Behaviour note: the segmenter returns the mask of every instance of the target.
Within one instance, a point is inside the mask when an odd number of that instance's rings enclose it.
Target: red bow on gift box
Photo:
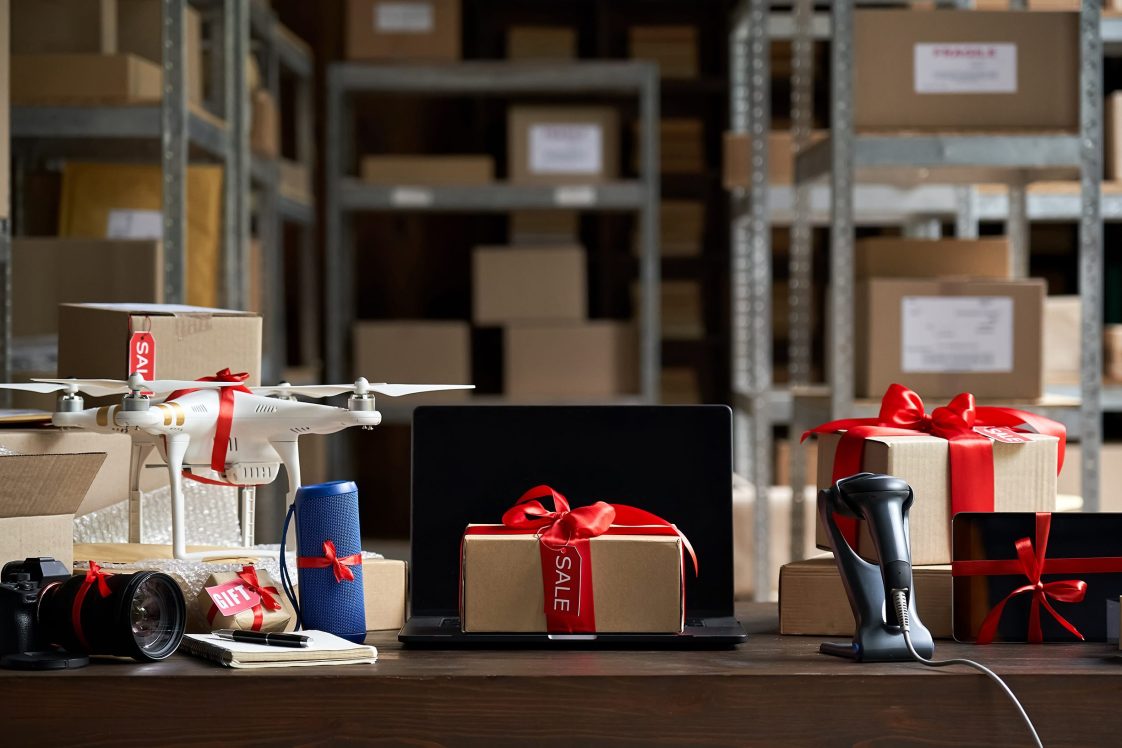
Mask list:
[[[802,441],[812,434],[842,432],[834,459],[832,482],[862,471],[865,441],[868,437],[930,435],[949,440],[949,468],[951,515],[968,511],[994,512],[994,472],[991,440],[975,431],[975,427],[1002,427],[1018,431],[1056,436],[1058,440],[1057,474],[1062,467],[1067,432],[1062,424],[1019,409],[977,406],[971,393],[960,393],[945,406],[936,408],[928,415],[919,394],[899,384],[891,384],[882,399],[879,415],[875,418],[854,418],[832,421],[813,428],[802,435]],[[856,519],[836,515],[839,527],[852,546],[856,543]]]
[[[81,612],[84,601],[90,589],[96,585],[100,596],[104,598],[110,596],[111,591],[107,581],[107,576],[96,562],[89,560],[89,568],[84,579],[75,596],[71,611],[72,621],[72,627],[78,640],[82,647],[88,650],[89,646],[85,636],[81,620]]]
[[[328,539],[323,542],[324,556],[320,557],[298,557],[297,562],[298,568],[332,568],[336,582],[354,581],[354,573],[347,566],[360,566],[362,562],[361,552],[342,557],[338,556],[334,542]]]
[[[263,612],[266,608],[272,611],[282,610],[282,606],[276,596],[279,595],[279,590],[274,586],[262,586],[259,580],[255,566],[247,565],[235,574],[246,590],[257,593],[261,601],[251,608],[254,615],[250,630],[260,631],[263,625]],[[212,623],[218,612],[217,605],[212,603],[207,616],[208,623]]]

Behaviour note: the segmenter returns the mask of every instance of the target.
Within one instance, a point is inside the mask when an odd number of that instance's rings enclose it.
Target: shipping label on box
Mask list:
[[[452,62],[461,57],[461,0],[346,0],[345,57],[351,60],[407,60]]]
[[[617,111],[613,107],[541,106],[511,106],[508,115],[508,168],[510,181],[517,183],[548,184],[592,184],[616,179],[619,171],[619,123]]]
[[[414,0],[409,2],[379,2],[374,7],[373,27],[376,31],[382,33],[432,33],[434,26],[434,9],[432,3],[421,0]]]
[[[914,46],[915,93],[922,94],[971,93],[981,94],[992,93],[1017,93],[1017,46],[1012,44],[948,43],[921,43]]]
[[[901,299],[901,370],[905,373],[960,372],[1010,372],[1013,364],[1013,300],[1008,297],[984,296],[942,297],[908,296]]]
[[[603,132],[600,126],[593,124],[536,124],[529,127],[530,172],[537,174],[598,174],[603,168]]]

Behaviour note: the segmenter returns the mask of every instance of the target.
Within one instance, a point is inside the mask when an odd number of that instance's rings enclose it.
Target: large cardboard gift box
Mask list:
[[[1045,284],[1043,280],[960,280],[871,278],[858,284],[856,292],[855,352],[858,397],[877,397],[893,383],[902,381],[929,397],[951,397],[966,390],[981,398],[1036,400],[1043,395],[1043,328]]]
[[[471,525],[463,538],[461,576],[461,621],[464,632],[549,633],[546,610],[573,613],[590,598],[594,611],[594,631],[601,633],[681,633],[684,618],[682,540],[674,535],[604,535],[587,540],[591,560],[591,577],[583,579],[571,547],[555,555],[552,568],[543,568],[545,556],[533,531],[515,535],[501,533],[503,526]],[[591,585],[591,598],[587,597],[584,585]]]
[[[212,376],[221,369],[249,373],[245,385],[260,385],[261,357],[261,317],[248,312],[164,304],[91,304],[63,304],[59,311],[59,376],[125,378],[133,371],[140,371],[146,378],[189,379]]]
[[[957,497],[952,496],[952,476],[950,468],[950,441],[936,436],[918,435],[914,436],[869,436],[865,441],[861,468],[865,471],[892,475],[907,481],[915,494],[909,517],[912,563],[917,565],[950,563],[952,557],[951,530],[952,505]],[[992,440],[994,510],[1000,512],[1018,511],[1049,512],[1055,510],[1059,440],[1054,436],[1018,432],[1019,443]],[[817,484],[819,489],[832,485],[835,457],[841,436],[837,433],[818,434]],[[859,523],[856,551],[866,558],[875,558],[875,550],[864,524]],[[829,549],[827,535],[819,522],[816,539],[819,547]]]
[[[525,184],[591,184],[614,180],[619,174],[619,114],[613,107],[541,106],[511,106],[508,115],[508,177],[511,182]]]
[[[928,11],[875,9],[857,11],[854,16],[854,127],[867,130],[924,130],[1075,131],[1079,124],[1079,14],[1055,13]]]
[[[474,249],[472,254],[473,278],[473,316],[475,324],[488,325],[537,320],[583,320],[587,313],[587,287],[585,250],[580,246],[523,247],[481,246]]]
[[[389,61],[393,60],[434,61],[449,62],[458,60],[461,55],[461,13],[460,0],[347,0],[345,39],[346,59]]]

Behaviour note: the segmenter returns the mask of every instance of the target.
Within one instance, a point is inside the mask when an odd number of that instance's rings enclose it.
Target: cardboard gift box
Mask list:
[[[296,615],[280,586],[266,571],[247,564],[240,572],[216,572],[207,579],[198,595],[198,605],[205,615],[211,630],[224,629],[234,629],[271,632],[285,631]]]
[[[365,376],[372,381],[471,384],[471,337],[469,325],[463,321],[419,320],[356,321],[353,330],[355,376]],[[471,392],[466,389],[422,394],[412,397],[410,402],[429,404],[435,403],[462,402],[470,398]]]
[[[461,0],[347,0],[346,8],[345,47],[345,59],[388,61],[397,60],[449,62],[459,60],[461,55]]]
[[[682,633],[685,611],[683,550],[692,552],[681,533],[672,525],[650,513],[632,507],[600,503],[572,510],[563,496],[542,485],[526,493],[513,508],[505,512],[502,525],[468,525],[461,547],[461,625],[464,632],[517,633]],[[554,510],[550,515],[537,499],[553,496]]]
[[[619,116],[614,107],[541,106],[511,106],[508,112],[508,177],[510,182],[525,184],[593,184],[617,179],[619,172]]]
[[[779,571],[779,633],[785,635],[832,636],[853,636],[855,628],[855,620],[835,560],[832,556],[824,556],[784,564]],[[947,639],[952,637],[951,585],[951,565],[914,566],[912,571],[919,616],[934,638]]]
[[[954,518],[953,596],[955,638],[960,641],[992,642],[1107,641],[1107,631],[1103,614],[1106,600],[1118,600],[1122,592],[1122,513],[1081,514],[1077,513],[1020,512],[1016,513],[962,513]]]
[[[857,396],[876,397],[892,383],[902,381],[931,397],[951,397],[964,390],[974,393],[977,397],[1034,400],[1043,396],[1043,330],[1045,285],[1044,280],[962,280],[873,278],[857,283],[855,317],[855,351]]]
[[[581,399],[586,398],[603,398],[636,393],[638,389],[638,341],[635,328],[629,323],[606,320],[592,320],[579,322],[521,323],[508,325],[504,331],[504,373],[505,393],[513,397],[537,398],[546,397]]]
[[[579,246],[518,247],[481,246],[474,249],[472,255],[472,281],[473,321],[480,326],[524,321],[563,320],[569,321],[584,320],[587,315],[587,285],[585,249]]]
[[[62,304],[59,309],[59,344],[58,371],[60,376],[125,378],[133,371],[141,371],[147,378],[192,379],[212,375],[223,368],[248,373],[247,386],[259,386],[261,366],[261,317],[249,312],[163,304],[90,304]]]
[[[853,37],[854,61],[854,126],[860,130],[924,130],[1077,131],[1079,123],[1079,14],[1057,13],[926,11],[876,9],[855,11]]]
[[[895,384],[882,400],[881,417],[830,422],[814,429],[818,439],[817,487],[828,488],[836,479],[863,471],[893,475],[907,481],[915,495],[909,515],[912,563],[917,565],[950,563],[951,557],[951,518],[960,511],[1055,511],[1063,431],[1061,424],[1020,411],[999,408],[975,407],[971,396],[963,394],[928,417],[916,394]],[[865,558],[876,558],[871,539],[860,522],[852,521],[847,536],[855,550]],[[818,523],[818,547],[830,548],[824,528]],[[1014,429],[1011,424],[1029,423],[1027,429]]]

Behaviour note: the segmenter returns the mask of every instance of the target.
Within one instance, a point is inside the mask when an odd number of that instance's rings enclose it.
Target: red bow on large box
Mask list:
[[[570,606],[552,607],[547,604],[545,609],[548,631],[558,633],[592,633],[596,631],[592,580],[592,563],[589,539],[605,535],[672,535],[681,539],[683,549],[690,557],[696,575],[699,567],[696,555],[688,539],[675,525],[647,511],[627,505],[602,502],[572,509],[564,496],[547,485],[539,485],[525,492],[502,517],[503,526],[477,525],[468,527],[465,534],[525,534],[531,532],[538,537],[542,563],[543,584],[547,589],[553,582],[551,575],[555,569],[572,570],[576,598]],[[548,510],[541,500],[547,498],[552,501],[553,508]]]
[[[874,418],[855,418],[835,420],[813,428],[802,435],[804,441],[810,434],[843,432],[834,459],[832,482],[862,471],[865,441],[868,437],[932,435],[949,441],[949,474],[951,516],[960,512],[994,512],[994,474],[992,440],[976,431],[975,427],[1000,427],[1017,431],[1058,437],[1057,474],[1063,463],[1067,429],[1061,424],[1025,411],[1011,408],[976,406],[973,394],[961,392],[945,406],[936,408],[928,415],[919,394],[899,384],[891,384],[882,399],[879,415]],[[835,515],[840,529],[851,545],[856,545],[856,519]]]

